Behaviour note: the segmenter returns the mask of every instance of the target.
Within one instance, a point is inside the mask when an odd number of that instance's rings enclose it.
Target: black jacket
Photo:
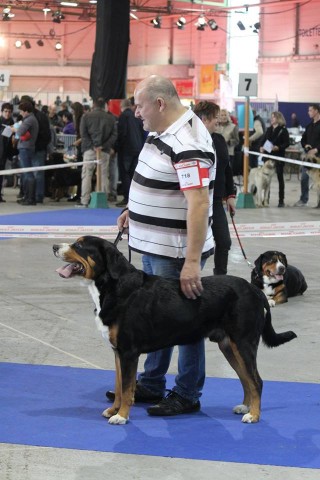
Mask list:
[[[116,143],[115,148],[120,155],[127,155],[138,156],[144,144],[145,138],[145,133],[143,129],[143,125],[141,120],[135,117],[134,112],[129,108],[123,111],[119,117],[118,124],[118,137]]]
[[[313,149],[314,148],[318,148],[318,154],[319,156],[320,148],[320,120],[316,121],[318,122],[312,122],[308,124],[302,136],[301,143],[302,147],[305,148],[305,145],[311,145]]]
[[[216,152],[217,163],[216,172],[216,176],[214,186],[214,198],[220,198],[227,197],[234,194],[234,189],[233,174],[230,162],[227,145],[225,139],[220,133],[214,133],[211,135]]]
[[[278,126],[274,129],[271,125],[267,130],[261,143],[262,148],[266,140],[269,140],[273,145],[278,147],[280,150],[272,152],[269,154],[275,156],[284,157],[286,148],[290,145],[289,134],[287,128],[284,126]]]
[[[34,109],[34,114],[38,122],[39,126],[39,130],[37,138],[35,145],[35,149],[36,151],[40,151],[47,150],[47,148],[51,140],[51,133],[49,120],[46,114],[40,111],[41,110]]]

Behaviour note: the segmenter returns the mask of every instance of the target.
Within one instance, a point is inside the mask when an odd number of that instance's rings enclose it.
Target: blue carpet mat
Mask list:
[[[121,210],[120,208],[104,209],[74,209],[40,212],[4,215],[0,216],[0,225],[60,225],[77,226],[82,225],[87,226],[94,225],[98,226],[103,225],[116,225],[116,222]]]
[[[320,468],[320,406],[319,385],[306,383],[264,382],[262,418],[259,424],[241,424],[241,416],[232,414],[232,407],[240,402],[242,395],[239,381],[232,379],[207,378],[201,402],[203,408],[196,414],[165,418],[149,417],[146,412],[146,405],[137,405],[132,408],[130,422],[124,426],[111,426],[100,414],[106,408],[105,391],[113,387],[114,372],[88,369],[3,363],[0,366],[0,442],[6,443],[133,454],[141,454],[158,456],[296,467]],[[173,379],[169,375],[169,387]]]

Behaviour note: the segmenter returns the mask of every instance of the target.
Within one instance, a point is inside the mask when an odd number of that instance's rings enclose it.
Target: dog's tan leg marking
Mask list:
[[[247,368],[243,359],[238,349],[236,344],[230,340],[230,346],[237,361],[239,368],[237,372],[241,381],[242,385],[245,385],[245,392],[244,405],[249,405],[250,408],[248,413],[245,414],[242,419],[242,422],[247,423],[254,423],[258,422],[260,417],[261,401],[261,388],[262,382],[259,376],[256,366],[256,359],[252,359],[253,364],[252,367],[253,371],[250,373]],[[249,403],[246,402],[249,400]]]
[[[138,358],[127,358],[125,359],[120,356],[120,360],[119,363],[121,367],[121,382],[122,386],[121,399],[121,403],[119,411],[113,416],[109,420],[109,424],[125,424],[129,420],[129,416],[130,408],[134,402],[134,394],[136,382],[136,378],[138,362]]]
[[[229,338],[225,338],[223,341],[218,344],[221,351],[231,366],[235,371],[238,375],[243,388],[244,395],[243,404],[237,405],[233,408],[234,413],[241,414],[248,413],[250,408],[250,392],[246,377],[240,373],[241,366],[238,361],[238,358],[234,354],[233,350],[231,346],[231,342]]]
[[[115,356],[116,377],[115,380],[115,398],[112,406],[103,411],[102,415],[107,418],[113,417],[113,416],[117,414],[120,408],[121,402],[121,373],[120,362],[118,354],[116,350],[114,350]]]

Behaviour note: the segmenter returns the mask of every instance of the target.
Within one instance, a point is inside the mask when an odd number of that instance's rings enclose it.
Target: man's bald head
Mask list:
[[[143,90],[144,93],[149,100],[154,101],[158,98],[163,98],[167,102],[176,101],[180,101],[176,90],[172,82],[168,79],[164,77],[157,75],[153,75],[148,77],[139,83],[136,88],[136,92]]]

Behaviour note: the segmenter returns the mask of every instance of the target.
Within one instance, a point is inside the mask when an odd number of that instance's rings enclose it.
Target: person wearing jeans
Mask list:
[[[201,394],[205,379],[205,357],[204,338],[198,342],[192,345],[183,345],[179,346],[179,357],[178,374],[175,379],[175,385],[172,390],[182,397],[192,402],[197,401]],[[144,372],[138,376],[138,383],[148,388],[154,396],[164,397],[166,384],[165,375],[169,367],[173,351],[172,347],[149,353],[144,364]],[[171,259],[148,255],[142,255],[143,271],[149,275],[158,275],[167,278],[179,279],[184,263],[184,259]],[[205,259],[201,263],[201,269],[205,264]],[[190,385],[194,386],[193,390],[190,389]]]
[[[135,93],[136,117],[142,119],[144,131],[150,132],[140,153],[138,163],[131,182],[128,206],[118,218],[118,227],[121,232],[129,226],[129,245],[132,250],[142,254],[145,272],[179,280],[182,294],[192,301],[197,299],[203,291],[201,279],[201,266],[209,256],[213,254],[213,236],[211,228],[213,185],[215,174],[215,154],[210,134],[199,118],[190,110],[182,105],[172,81],[157,75],[152,75],[138,84]],[[202,341],[195,344],[179,346],[178,372],[175,386],[163,399],[166,381],[165,376],[171,360],[172,350],[167,348],[148,354],[145,364],[145,371],[139,375],[135,393],[135,401],[160,402],[147,408],[148,415],[167,416],[197,412],[200,408],[199,400],[205,377],[204,343]],[[111,399],[114,394],[109,391],[106,396]]]
[[[13,132],[17,134],[19,138],[18,145],[20,163],[22,168],[32,167],[35,153],[35,147],[37,136],[38,136],[39,126],[38,122],[33,112],[33,104],[29,101],[24,101],[20,103],[19,108],[20,113],[23,118],[21,125],[17,129],[11,127]],[[24,197],[23,199],[17,201],[22,205],[36,205],[35,190],[35,178],[33,172],[26,172],[22,174]]]

